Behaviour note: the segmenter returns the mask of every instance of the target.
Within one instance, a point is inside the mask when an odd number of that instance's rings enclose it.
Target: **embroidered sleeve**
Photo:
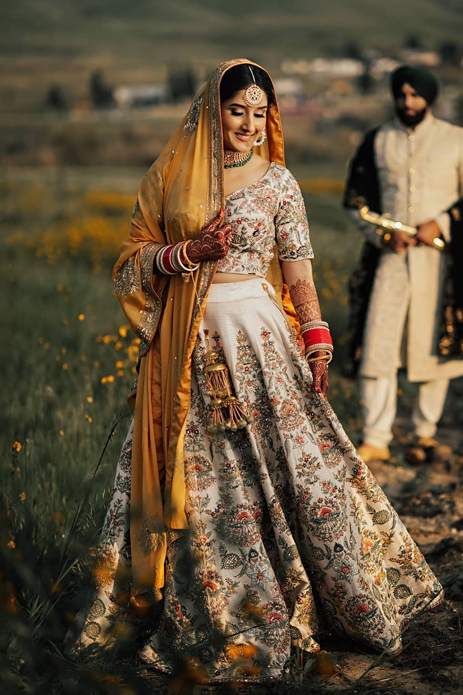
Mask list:
[[[295,261],[314,258],[314,255],[310,240],[308,223],[305,206],[300,187],[290,172],[286,170],[285,174],[282,178],[282,187],[279,202],[279,207],[275,219],[276,239],[279,259],[283,261]]]

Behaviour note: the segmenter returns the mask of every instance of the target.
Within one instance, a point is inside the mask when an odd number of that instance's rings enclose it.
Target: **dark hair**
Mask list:
[[[268,100],[268,105],[271,106],[275,101],[275,96],[271,79],[267,73],[262,69],[256,66],[247,64],[239,64],[226,71],[222,78],[220,85],[220,99],[223,102],[229,99],[238,92],[246,88],[253,83],[251,68],[254,75],[256,84],[267,94]]]

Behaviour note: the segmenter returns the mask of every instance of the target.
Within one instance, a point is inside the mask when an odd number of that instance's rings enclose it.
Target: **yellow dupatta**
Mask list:
[[[196,236],[224,205],[223,180],[223,150],[219,91],[221,78],[228,69],[242,63],[256,64],[243,58],[225,63],[215,70],[206,84],[198,92],[187,115],[161,154],[141,182],[131,224],[131,235],[123,242],[113,275],[116,293],[133,330],[141,339],[134,413],[131,498],[132,600],[136,604],[142,600],[141,594],[152,593],[159,599],[164,585],[164,568],[167,544],[177,531],[188,527],[185,511],[185,493],[183,441],[190,401],[191,375],[191,358],[210,285],[216,270],[217,262],[203,262],[194,275],[194,282],[184,282],[181,276],[166,277],[152,274],[154,254],[160,245],[177,243]],[[255,150],[265,159],[284,165],[284,145],[277,101],[268,110],[266,126],[268,142]],[[275,287],[290,318],[294,320],[295,312],[284,289],[276,252],[267,280]]]

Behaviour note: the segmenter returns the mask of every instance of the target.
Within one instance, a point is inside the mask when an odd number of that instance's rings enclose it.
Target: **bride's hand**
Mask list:
[[[329,387],[328,372],[328,365],[325,359],[320,359],[310,363],[310,365],[313,377],[313,388],[325,398]]]
[[[189,244],[187,249],[188,257],[194,264],[203,261],[223,259],[229,251],[231,228],[229,224],[223,225],[224,217],[224,213],[221,209],[216,217],[203,229],[196,239]]]

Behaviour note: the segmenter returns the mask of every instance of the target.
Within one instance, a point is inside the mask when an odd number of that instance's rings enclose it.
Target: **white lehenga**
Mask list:
[[[253,681],[282,677],[294,644],[311,653],[317,650],[318,613],[336,631],[393,654],[401,649],[401,632],[406,622],[424,609],[434,607],[442,598],[442,589],[411,537],[352,445],[328,402],[311,389],[312,377],[293,332],[273,296],[273,290],[261,277],[246,282],[212,285],[193,358],[192,395],[184,446],[189,531],[172,535],[168,550],[162,621],[141,652],[142,661],[169,673],[181,652],[194,656],[209,682],[241,678]],[[130,580],[130,531],[129,524],[131,445],[131,428],[117,468],[114,492],[101,537],[97,592],[85,617],[80,645],[106,644]],[[252,410],[255,422],[241,430],[210,436],[205,429],[210,400],[206,392],[203,365],[205,327],[215,345],[224,351],[237,396]]]

